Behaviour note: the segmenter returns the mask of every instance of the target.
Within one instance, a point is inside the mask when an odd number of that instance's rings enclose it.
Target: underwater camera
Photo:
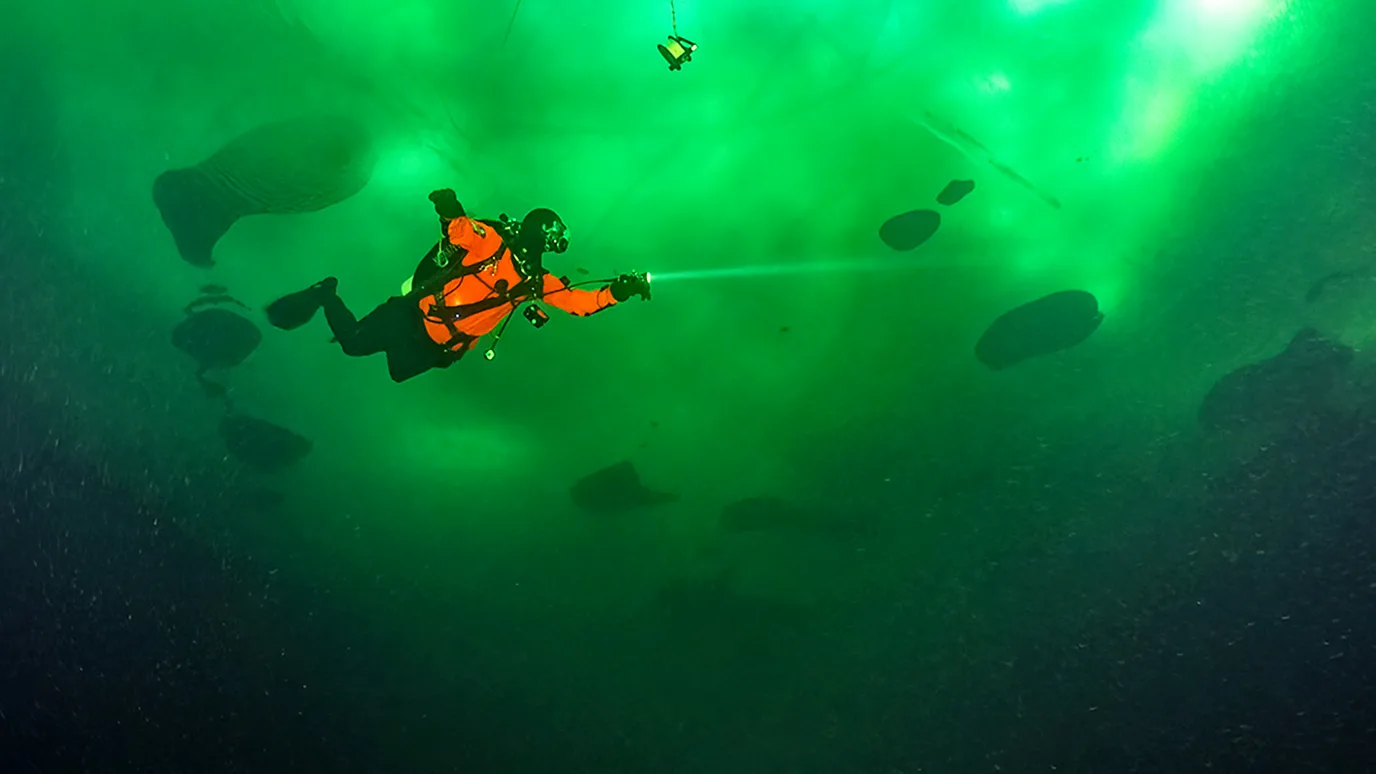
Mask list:
[[[668,64],[671,71],[680,70],[683,64],[691,61],[691,56],[698,48],[696,43],[675,34],[668,36],[667,42],[656,47]]]
[[[537,305],[531,303],[523,310],[523,316],[531,323],[534,328],[538,329],[548,322],[550,318],[546,312]]]

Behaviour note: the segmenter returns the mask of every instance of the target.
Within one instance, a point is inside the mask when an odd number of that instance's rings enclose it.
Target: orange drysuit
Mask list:
[[[462,268],[457,270],[457,276],[447,281],[440,292],[423,295],[419,302],[427,333],[437,343],[459,355],[471,349],[480,337],[492,331],[523,302],[540,299],[568,313],[579,316],[591,315],[617,303],[607,286],[594,291],[568,287],[567,280],[558,278],[547,272],[538,280],[528,281],[519,273],[510,248],[504,242],[497,228],[465,216],[449,221],[448,241],[460,250]],[[455,272],[454,266],[445,271]]]

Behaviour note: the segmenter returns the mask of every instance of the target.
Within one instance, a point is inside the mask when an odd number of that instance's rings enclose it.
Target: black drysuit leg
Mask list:
[[[323,304],[326,320],[346,356],[362,357],[385,351],[391,379],[401,383],[433,368],[446,366],[454,359],[426,335],[418,306],[404,297],[392,297],[359,321],[337,294],[331,294]]]

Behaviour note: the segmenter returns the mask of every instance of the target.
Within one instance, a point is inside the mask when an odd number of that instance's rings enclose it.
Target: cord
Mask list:
[[[515,7],[507,28],[503,41],[503,47],[505,47],[510,36],[521,5],[521,0],[517,0]]]

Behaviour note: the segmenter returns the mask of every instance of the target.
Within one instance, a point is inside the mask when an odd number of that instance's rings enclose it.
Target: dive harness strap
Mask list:
[[[441,238],[438,242],[432,263],[436,266],[437,270],[410,291],[421,297],[432,295],[442,298],[443,288],[452,280],[480,272],[500,256],[500,250],[487,260],[470,265],[463,264],[463,258],[467,257],[469,251],[450,242],[448,234],[448,226],[452,219],[441,218]],[[481,220],[477,222],[492,228],[498,226],[491,221]]]
[[[445,304],[445,287],[454,280],[477,274],[499,262],[505,252],[512,252],[514,262],[519,270],[526,267],[506,244],[506,229],[501,224],[486,220],[478,221],[489,227],[498,229],[503,238],[500,248],[488,259],[465,265],[462,261],[469,251],[453,246],[445,235],[440,242],[435,261],[440,270],[421,284],[419,291],[421,297],[433,295],[436,301],[426,313],[426,319],[445,325],[450,334],[449,340],[440,345],[451,351],[459,344],[465,345],[479,338],[458,330],[457,324],[461,319],[509,304],[514,307],[527,298],[538,298],[542,293],[542,271],[528,277],[503,292],[491,287],[493,295],[470,304],[452,305]],[[445,263],[439,264],[443,255]]]

